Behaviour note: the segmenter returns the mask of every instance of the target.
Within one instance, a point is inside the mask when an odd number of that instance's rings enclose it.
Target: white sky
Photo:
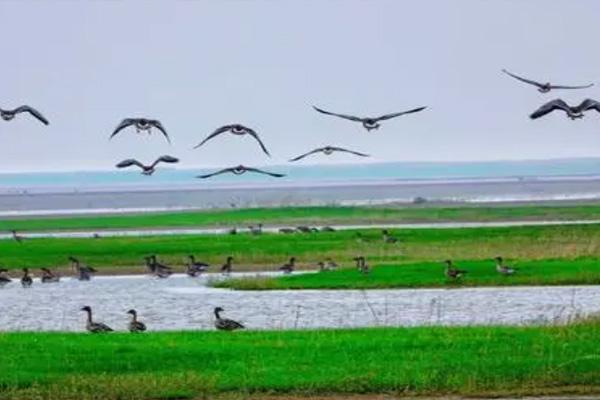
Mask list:
[[[48,128],[25,116],[9,123],[0,121],[0,171],[91,169],[108,169],[123,158],[135,157],[145,162],[163,153],[181,157],[180,167],[277,164],[320,145],[335,144],[374,155],[369,161],[447,161],[581,157],[600,156],[600,113],[574,122],[558,114],[531,122],[527,115],[544,102],[559,96],[576,103],[587,97],[600,99],[600,54],[596,43],[600,6],[599,0],[425,1],[147,1],[116,2],[32,1],[0,1],[2,48],[0,106],[5,109],[28,103],[43,112],[52,123]],[[359,124],[319,114],[311,109],[312,104],[334,111],[362,115],[376,115],[427,105],[429,110],[386,122],[379,131],[368,135]],[[158,135],[148,138],[125,131],[109,142],[108,137],[122,117],[145,116],[160,119],[174,140],[171,147]],[[218,126],[236,121],[256,128],[274,157],[269,160],[250,138],[223,136],[196,150],[190,149]],[[531,78],[565,84],[598,83],[593,89],[543,94],[500,73],[502,67]],[[313,160],[327,162],[366,162],[347,156]]]

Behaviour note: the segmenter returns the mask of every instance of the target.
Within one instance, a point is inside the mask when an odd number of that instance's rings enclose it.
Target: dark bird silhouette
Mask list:
[[[295,267],[295,261],[296,261],[295,257],[291,257],[289,260],[289,262],[283,265],[279,268],[279,270],[287,274],[291,273],[294,271]]]
[[[530,119],[537,119],[550,113],[556,110],[564,111],[567,115],[567,116],[573,120],[583,118],[585,111],[592,110],[600,112],[600,103],[592,99],[586,99],[576,106],[571,106],[561,99],[555,99],[544,104],[540,108],[530,115]]]
[[[40,268],[42,272],[41,281],[43,283],[55,283],[60,281],[60,276],[57,275],[47,268]]]
[[[244,325],[236,321],[229,319],[221,318],[219,313],[224,311],[222,307],[217,307],[214,309],[215,319],[215,326],[217,330],[231,331],[239,329],[245,329]]]
[[[21,279],[21,283],[22,287],[27,288],[31,287],[33,283],[33,280],[29,274],[29,272],[28,268],[23,268],[23,275]]]
[[[126,118],[117,126],[109,138],[111,139],[121,131],[126,128],[131,126],[135,126],[136,132],[139,133],[145,132],[148,134],[152,134],[152,128],[158,129],[165,137],[168,142],[171,143],[170,138],[168,134],[163,126],[159,120],[148,119],[144,118]]]
[[[465,270],[463,270],[456,268],[451,260],[446,260],[445,263],[446,264],[445,273],[446,277],[450,279],[457,279],[462,277],[468,272]]]
[[[539,92],[544,93],[549,92],[554,89],[581,89],[588,88],[594,86],[594,84],[576,86],[554,85],[549,82],[543,83],[539,82],[519,76],[508,71],[503,68],[502,72],[520,81],[537,87]]]
[[[69,259],[72,263],[72,267],[77,274],[77,279],[83,281],[89,281],[91,278],[93,273],[98,272],[93,268],[86,265],[82,265],[78,259],[74,257],[70,256]]]
[[[18,234],[16,230],[12,230],[11,232],[14,240],[18,242],[18,243],[22,243],[24,239],[24,237]]]
[[[390,234],[388,230],[387,229],[383,229],[382,232],[383,239],[385,243],[392,243],[390,244],[397,243],[398,241],[398,239]]]
[[[142,175],[151,175],[155,172],[155,168],[160,162],[169,163],[175,163],[179,162],[179,159],[168,155],[163,155],[155,160],[151,165],[145,165],[135,159],[127,159],[122,161],[115,166],[118,168],[125,168],[133,166],[136,166],[142,169]]]
[[[505,264],[504,265],[503,258],[499,256],[494,258],[496,262],[496,268],[497,272],[503,275],[513,275],[516,271],[516,269],[512,267]]]
[[[263,224],[261,223],[260,223],[256,226],[254,226],[252,225],[248,227],[249,231],[252,235],[261,235],[262,233]]]
[[[231,273],[233,268],[233,259],[235,259],[231,256],[228,256],[226,260],[225,264],[223,264],[221,268],[221,272],[227,274]]]
[[[322,153],[326,155],[330,155],[335,152],[343,152],[352,154],[363,157],[369,157],[368,154],[358,152],[346,149],[340,147],[330,146],[326,146],[324,147],[318,148],[311,151],[289,160],[290,162],[294,162],[302,159],[310,155],[318,153]]]
[[[27,105],[23,105],[12,110],[6,110],[0,109],[0,117],[5,121],[9,121],[14,119],[17,114],[24,113],[28,113],[37,119],[44,124],[48,126],[49,122],[40,112],[33,108]]]
[[[361,256],[353,258],[356,262],[357,269],[363,274],[366,275],[370,273],[370,268],[368,264],[367,265],[366,260],[364,256]]]
[[[243,165],[239,165],[235,167],[226,168],[209,174],[196,176],[196,178],[204,179],[212,177],[218,175],[226,173],[232,173],[235,175],[241,175],[247,172],[252,172],[256,173],[265,174],[274,177],[284,177],[284,174],[274,173],[262,170],[255,168],[247,167]]]
[[[132,309],[131,309],[126,313],[131,315],[131,319],[128,325],[128,328],[131,333],[140,333],[146,331],[146,325],[138,320],[137,318],[137,314],[136,310]]]
[[[151,255],[144,258],[146,262],[146,266],[150,273],[154,275],[159,278],[168,278],[172,273],[172,268],[159,262],[158,261],[156,255]]]
[[[3,268],[1,269],[0,270],[0,287],[1,287],[11,282],[12,282],[12,280],[8,275],[8,270]]]
[[[279,231],[279,233],[286,234],[291,234],[296,232],[296,230],[291,228],[280,228]]]
[[[200,274],[204,272],[209,268],[209,264],[202,262],[197,262],[194,255],[189,255],[188,257],[189,261],[186,264],[186,272],[188,276],[193,277],[199,276]]]
[[[384,115],[377,117],[358,117],[350,115],[340,114],[327,111],[319,108],[315,106],[312,107],[319,112],[328,115],[335,116],[352,121],[358,122],[362,123],[363,127],[368,131],[379,128],[380,126],[379,122],[401,116],[407,114],[418,112],[423,110],[427,107],[421,107],[402,112],[392,113]]]
[[[94,322],[92,319],[92,312],[91,307],[87,306],[81,307],[81,311],[85,311],[87,314],[86,330],[92,333],[104,333],[114,331],[109,326],[101,322]]]
[[[252,137],[257,141],[261,148],[264,153],[270,156],[270,154],[256,132],[252,129],[240,124],[233,124],[229,125],[226,125],[219,128],[209,135],[200,143],[194,147],[194,149],[199,147],[203,145],[203,144],[219,135],[227,132],[237,136],[241,136],[248,135]]]

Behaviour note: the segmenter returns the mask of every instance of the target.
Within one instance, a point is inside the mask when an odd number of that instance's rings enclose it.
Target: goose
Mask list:
[[[102,333],[111,332],[114,330],[102,322],[94,322],[92,319],[92,312],[91,307],[85,306],[80,309],[87,313],[86,330],[92,333]]]
[[[236,235],[237,233],[237,228],[234,227],[234,228],[229,229],[227,233],[230,235]]]
[[[377,117],[358,117],[350,115],[340,114],[326,111],[315,106],[312,106],[315,110],[323,114],[334,116],[353,121],[362,123],[363,127],[369,132],[380,127],[379,122],[390,119],[407,114],[419,112],[427,108],[425,107],[420,107],[406,111],[388,114]]]
[[[131,126],[135,126],[136,131],[138,134],[146,131],[149,136],[152,132],[152,128],[158,129],[164,136],[170,145],[171,142],[169,136],[166,131],[164,127],[159,120],[150,119],[144,118],[127,118],[122,120],[120,124],[114,130],[109,139],[111,139],[120,132],[126,128]]]
[[[168,278],[172,274],[172,270],[169,266],[159,263],[157,259],[156,255],[151,255],[144,258],[146,262],[146,266],[150,273],[154,275],[159,278]]]
[[[186,265],[187,269],[186,268],[186,273],[191,277],[195,277],[206,271],[209,267],[209,264],[201,262],[196,262],[195,257],[194,255],[189,255],[188,257],[189,261]]]
[[[322,233],[323,232],[334,232],[337,230],[332,227],[328,226],[325,226],[320,229]]]
[[[296,229],[298,232],[305,233],[311,233],[316,231],[315,228],[313,228],[306,226],[300,226],[296,227]]]
[[[16,230],[12,230],[11,232],[14,240],[19,243],[22,243],[24,239],[24,237],[18,234]]]
[[[40,268],[42,272],[41,281],[43,283],[54,283],[59,282],[60,278],[61,277],[53,273],[50,269],[46,268]]]
[[[23,268],[23,276],[21,279],[21,283],[22,287],[27,288],[31,287],[33,283],[33,280],[29,274],[29,272],[28,268]]]
[[[295,268],[295,261],[296,261],[295,257],[291,257],[289,260],[289,262],[283,265],[279,268],[279,270],[286,274],[289,274],[293,272]]]
[[[143,323],[137,320],[137,314],[136,310],[132,309],[131,309],[126,313],[131,315],[131,319],[128,325],[128,328],[131,333],[140,333],[146,331],[146,325]]]
[[[286,234],[291,234],[296,232],[296,230],[295,229],[287,228],[280,228],[279,231],[279,233]]]
[[[556,110],[560,110],[565,112],[569,118],[573,120],[583,118],[584,116],[583,112],[590,110],[595,110],[600,112],[600,103],[592,99],[586,99],[576,106],[571,106],[561,99],[557,98],[544,104],[538,109],[530,115],[530,119],[537,119],[550,113]]]
[[[451,260],[446,260],[445,263],[446,267],[445,270],[445,274],[447,278],[453,279],[457,279],[462,277],[468,272],[465,270],[461,270],[456,268]]]
[[[248,135],[252,137],[257,141],[261,148],[264,153],[270,157],[270,154],[264,144],[261,140],[256,132],[252,129],[240,124],[232,124],[228,125],[225,125],[216,129],[214,132],[209,135],[200,143],[193,148],[195,149],[201,146],[208,141],[217,136],[227,132],[237,136],[243,136]]]
[[[367,154],[350,150],[344,148],[332,146],[327,146],[318,148],[308,152],[289,160],[291,162],[298,161],[308,156],[318,153],[322,153],[326,155],[330,155],[336,152],[343,152],[353,154],[362,157],[371,157]]]
[[[382,230],[383,240],[385,243],[397,243],[398,241],[398,239],[390,234],[388,230],[387,229],[383,229],[385,230]]]
[[[244,325],[236,321],[229,319],[221,318],[219,314],[225,310],[219,306],[214,309],[215,319],[215,326],[217,330],[231,331],[239,329],[245,329]]]
[[[226,260],[225,264],[223,264],[221,268],[221,272],[225,274],[228,274],[232,272],[233,265],[232,263],[234,259],[232,256],[228,256]]]
[[[125,168],[133,166],[136,166],[142,169],[142,174],[148,176],[152,175],[155,171],[155,167],[161,162],[168,163],[175,163],[179,162],[179,159],[168,155],[163,155],[155,160],[151,165],[145,165],[135,159],[127,159],[122,161],[115,166],[118,168]]]
[[[0,118],[5,121],[9,121],[14,119],[17,114],[24,113],[28,113],[37,119],[45,125],[49,125],[49,121],[38,111],[32,107],[24,105],[11,110],[0,109]]]
[[[594,84],[582,85],[578,86],[574,86],[554,85],[549,82],[543,83],[521,77],[508,71],[505,69],[503,69],[502,72],[520,81],[537,87],[539,92],[544,93],[550,92],[553,89],[581,89],[588,88],[594,86]]]
[[[499,256],[494,258],[496,262],[496,269],[498,273],[508,276],[509,275],[513,275],[516,271],[516,269],[507,265],[506,266],[503,262],[503,258]]]
[[[370,273],[370,268],[368,264],[367,265],[366,260],[364,256],[361,256],[353,258],[356,262],[357,269],[363,274],[365,274],[365,275]]]
[[[3,268],[1,269],[0,270],[0,287],[2,287],[11,282],[12,282],[12,280],[8,275],[8,270]]]
[[[251,225],[251,226],[248,227],[249,230],[252,235],[258,235],[262,234],[263,223],[259,223],[256,227]]]
[[[338,264],[333,261],[332,258],[326,258],[325,263],[325,267],[328,269],[334,269],[338,268]]]
[[[243,165],[239,165],[235,167],[226,168],[212,173],[196,176],[196,178],[202,179],[206,179],[214,176],[226,173],[231,173],[235,175],[241,175],[247,173],[245,172],[250,172],[268,175],[274,177],[280,178],[285,176],[285,174],[275,173],[270,172],[262,170],[257,168],[247,167]]]
[[[85,265],[81,265],[80,261],[74,257],[70,256],[69,259],[71,262],[73,268],[78,275],[77,279],[81,281],[89,281],[91,278],[93,273],[98,272],[94,268]]]

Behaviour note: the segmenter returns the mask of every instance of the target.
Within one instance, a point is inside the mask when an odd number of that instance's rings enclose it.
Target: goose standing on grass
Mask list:
[[[368,264],[367,265],[366,260],[364,256],[361,256],[353,258],[356,262],[357,269],[363,274],[366,275],[370,273],[370,268]]]
[[[11,233],[13,238],[16,242],[21,243],[24,241],[24,237],[18,234],[16,230],[12,230]]]
[[[325,226],[320,229],[321,232],[334,232],[337,230],[332,227],[328,226]]]
[[[503,72],[511,77],[520,81],[537,87],[539,92],[544,93],[549,92],[554,89],[583,89],[591,87],[595,85],[593,84],[582,85],[576,86],[554,85],[549,82],[543,83],[539,82],[519,76],[510,72],[503,68],[502,72]]]
[[[279,270],[286,274],[289,274],[293,272],[295,268],[295,261],[296,261],[295,257],[291,257],[289,260],[289,262],[283,265],[279,268]]]
[[[344,148],[332,146],[327,146],[318,148],[301,155],[289,160],[291,162],[298,161],[308,156],[318,153],[322,153],[329,156],[335,152],[343,152],[353,154],[357,156],[364,157],[371,157],[367,154],[350,150]]]
[[[45,125],[49,125],[49,121],[38,111],[32,107],[24,105],[11,110],[0,109],[0,118],[5,121],[9,121],[14,119],[17,114],[24,113],[28,113],[32,116],[37,119]]]
[[[3,268],[1,269],[0,270],[0,287],[2,287],[11,282],[12,282],[12,280],[8,275],[8,270]]]
[[[143,164],[135,159],[127,159],[122,161],[115,166],[118,168],[125,168],[133,166],[136,166],[142,169],[142,174],[148,176],[152,175],[155,171],[156,166],[161,162],[166,163],[178,163],[180,159],[167,155],[163,155],[155,160],[152,164],[148,165]]]
[[[593,110],[600,112],[600,103],[592,99],[586,99],[576,106],[571,106],[561,99],[556,99],[542,105],[540,108],[530,115],[530,119],[537,119],[550,113],[556,110],[564,111],[571,120],[580,119],[584,117],[584,111]]]
[[[202,262],[197,262],[194,255],[189,255],[188,258],[189,261],[186,264],[186,271],[187,275],[191,277],[195,277],[200,275],[204,272],[206,272],[209,267],[209,264]]]
[[[231,331],[239,329],[245,329],[244,325],[236,321],[229,319],[221,318],[219,314],[225,310],[219,306],[214,309],[215,319],[215,326],[217,330]]]
[[[503,258],[499,256],[494,258],[494,259],[496,263],[496,268],[497,272],[501,274],[506,276],[513,275],[516,271],[516,269],[510,266],[504,264],[503,259]]]
[[[43,283],[54,283],[59,282],[60,278],[61,277],[53,273],[50,269],[46,268],[40,268],[42,272],[41,281]]]
[[[446,260],[445,263],[446,267],[445,270],[445,274],[447,278],[452,279],[456,279],[461,278],[468,272],[465,270],[463,270],[456,268],[451,260]]]
[[[80,309],[87,313],[86,330],[92,333],[102,333],[111,332],[114,330],[102,322],[94,322],[92,318],[92,312],[91,307],[85,306]]]
[[[230,235],[236,235],[237,233],[237,229],[238,228],[234,227],[230,229],[229,229],[227,233]]]
[[[313,106],[315,110],[323,114],[334,116],[353,121],[362,123],[363,127],[369,132],[374,129],[378,129],[380,126],[379,122],[397,117],[404,115],[413,113],[421,111],[427,107],[420,107],[406,111],[388,114],[377,117],[358,117],[350,115],[340,114],[327,111]]]
[[[146,331],[146,325],[138,320],[137,318],[137,314],[136,310],[132,309],[131,309],[126,313],[131,315],[131,319],[128,325],[128,328],[130,332],[135,333],[140,333]]]
[[[240,124],[232,124],[230,125],[226,125],[216,129],[214,132],[209,135],[200,143],[194,147],[194,149],[198,148],[211,139],[221,134],[228,132],[234,135],[239,136],[243,136],[247,135],[253,137],[257,141],[261,148],[264,153],[270,157],[270,154],[264,144],[261,140],[256,132],[252,129]]]
[[[33,280],[29,274],[29,272],[28,268],[23,268],[23,275],[21,279],[21,283],[22,287],[27,288],[31,287],[33,283]]]
[[[291,228],[280,228],[279,231],[279,233],[286,234],[291,234],[296,232],[296,230]]]
[[[298,232],[305,233],[309,233],[316,232],[319,230],[315,228],[307,226],[299,226],[295,228]]]
[[[233,266],[233,262],[234,258],[232,256],[228,256],[226,260],[225,264],[223,264],[221,268],[221,272],[224,274],[229,274],[232,272]]]
[[[322,262],[322,261],[318,263],[319,269],[322,271],[327,271],[336,269],[339,266],[330,258],[326,258],[324,262]]]
[[[383,229],[385,230],[382,230],[383,240],[385,243],[391,243],[391,244],[399,242],[398,241],[398,239],[390,234],[388,230],[387,229]]]
[[[243,165],[238,165],[238,166],[227,168],[225,168],[215,172],[203,175],[196,176],[196,178],[202,179],[206,179],[214,176],[226,173],[231,173],[235,175],[242,175],[246,173],[246,172],[250,172],[257,173],[279,178],[284,176],[286,174],[274,173],[251,167],[247,167]]]
[[[96,269],[86,265],[81,265],[80,261],[77,258],[70,256],[69,259],[72,263],[72,267],[77,275],[77,279],[81,281],[89,281],[91,278],[93,273],[97,273]]]
[[[144,118],[126,118],[117,126],[111,135],[109,139],[111,139],[120,132],[127,127],[134,126],[136,130],[136,133],[140,134],[146,132],[149,136],[152,132],[152,128],[158,129],[163,135],[170,144],[171,142],[169,136],[166,131],[164,127],[159,120],[150,119]]]

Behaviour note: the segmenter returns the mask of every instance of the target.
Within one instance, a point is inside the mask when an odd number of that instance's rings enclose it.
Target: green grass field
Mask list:
[[[478,222],[528,220],[593,220],[600,219],[600,204],[566,206],[546,205],[495,206],[438,206],[432,205],[395,207],[300,207],[266,208],[139,214],[125,215],[20,218],[6,218],[0,221],[0,231],[16,230],[21,231],[78,230],[124,229],[191,227],[223,227],[236,226],[243,227],[261,222],[272,225],[297,225],[358,224],[467,221]]]
[[[486,327],[444,328],[438,327],[308,331],[203,332],[95,335],[51,333],[7,333],[0,336],[0,399],[171,399],[206,398],[225,393],[249,394],[256,393],[313,395],[318,394],[367,393],[482,395],[503,394],[600,393],[600,376],[598,342],[600,326],[596,321],[567,326],[518,328],[514,327]]]

